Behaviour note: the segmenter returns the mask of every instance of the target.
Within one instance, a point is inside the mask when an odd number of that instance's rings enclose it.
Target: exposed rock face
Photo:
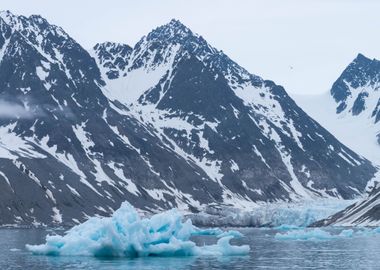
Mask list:
[[[348,147],[378,165],[380,165],[380,153],[379,136],[380,124],[379,120],[380,116],[379,112],[380,104],[380,61],[373,59],[371,60],[360,53],[346,68],[332,86],[331,90],[327,93],[317,96],[294,96],[298,104],[310,115]]]
[[[331,90],[331,94],[337,104],[337,108],[336,109],[337,113],[347,112],[354,116],[363,113],[368,114],[371,118],[372,116],[376,124],[380,118],[379,110],[380,105],[379,101],[380,95],[378,91],[380,88],[380,61],[374,59],[372,60],[367,58],[360,53],[349,65],[333,85]]]
[[[241,203],[247,198],[259,201],[292,200],[317,196],[339,196],[347,198],[361,189],[354,191],[353,184],[345,181],[355,181],[350,175],[339,174],[342,166],[362,167],[362,159],[343,146],[332,136],[302,111],[286,93],[282,87],[251,74],[234,62],[223,53],[212,47],[202,38],[176,20],[172,20],[169,24],[157,28],[139,41],[124,61],[130,63],[117,71],[123,75],[115,79],[106,79],[105,94],[112,100],[117,100],[129,108],[129,113],[148,125],[154,126],[158,135],[174,144],[177,152],[186,159],[191,159],[222,187],[225,202]],[[104,64],[104,48],[109,47],[109,43],[95,45],[93,53],[97,60],[104,78],[109,71],[109,63]],[[121,44],[113,44],[112,48],[121,47]],[[118,59],[116,54],[108,59]],[[146,79],[141,83],[141,76]],[[353,173],[350,169],[345,173]]]

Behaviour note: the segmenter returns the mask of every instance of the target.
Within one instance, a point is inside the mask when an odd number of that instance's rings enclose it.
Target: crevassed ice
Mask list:
[[[205,212],[189,215],[194,223],[199,226],[219,226],[252,227],[271,226],[269,227],[288,226],[306,227],[317,221],[328,217],[331,215],[344,209],[348,206],[356,202],[356,200],[322,199],[320,200],[316,200],[293,203],[275,203],[260,205],[255,208],[249,209],[240,209],[224,207],[220,209],[218,208],[206,208]]]
[[[145,218],[141,219],[137,212],[129,203],[125,202],[111,217],[94,217],[83,223],[74,227],[66,232],[64,236],[56,235],[48,235],[46,238],[46,243],[41,245],[26,245],[27,249],[35,254],[58,256],[87,256],[110,257],[167,256],[185,256],[206,255],[215,256],[238,255],[244,255],[248,253],[250,249],[248,245],[234,246],[229,243],[232,238],[242,236],[239,232],[233,231],[224,232],[219,229],[207,229],[203,230],[193,226],[191,220],[182,222],[183,216],[175,209],[154,215],[150,218]],[[189,238],[195,235],[213,235],[219,239],[216,244],[210,245],[198,246]]]

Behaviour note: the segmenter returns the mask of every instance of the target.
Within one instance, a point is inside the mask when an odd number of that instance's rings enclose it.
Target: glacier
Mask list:
[[[200,213],[193,213],[188,215],[195,225],[203,227],[211,226],[216,227],[226,226],[231,227],[284,227],[306,227],[317,221],[325,218],[344,209],[358,200],[321,199],[319,200],[294,202],[288,203],[282,202],[258,205],[249,209],[242,209],[225,206],[221,207],[217,206],[210,206]]]
[[[92,217],[85,222],[74,227],[67,231],[63,236],[59,235],[47,235],[45,244],[37,245],[26,245],[27,250],[34,254],[56,256],[83,256],[106,257],[128,257],[165,256],[197,256],[201,255],[212,256],[245,255],[249,253],[250,249],[248,245],[235,246],[230,244],[230,240],[237,237],[242,237],[242,234],[236,231],[223,231],[217,228],[207,229],[201,229],[193,225],[190,218],[183,222],[183,216],[178,210],[174,209],[154,215],[149,218],[141,218],[135,208],[125,201],[118,210],[114,212],[112,216],[108,217]],[[199,235],[207,235],[216,237],[218,240],[216,244],[198,246],[190,238]]]

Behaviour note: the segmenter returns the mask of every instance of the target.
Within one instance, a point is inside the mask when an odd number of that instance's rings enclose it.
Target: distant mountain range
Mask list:
[[[0,181],[0,224],[64,224],[76,223],[94,215],[108,215],[126,200],[141,210],[154,211],[175,207],[192,212],[202,211],[206,205],[215,204],[246,208],[254,207],[257,202],[296,201],[320,198],[353,198],[363,194],[369,181],[374,178],[378,170],[371,162],[350,150],[297,106],[281,86],[251,74],[220,51],[212,47],[201,37],[176,20],[155,29],[133,46],[109,42],[97,44],[88,52],[59,27],[50,24],[40,16],[17,16],[5,10],[0,15]],[[343,112],[344,102],[348,104],[347,97],[335,95]]]

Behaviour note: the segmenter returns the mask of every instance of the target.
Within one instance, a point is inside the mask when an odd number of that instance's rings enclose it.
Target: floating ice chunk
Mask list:
[[[370,228],[350,229],[346,229],[339,232],[335,233],[318,228],[307,228],[303,229],[299,229],[287,231],[286,233],[277,233],[275,236],[276,239],[283,240],[312,240],[310,241],[317,240],[331,240],[343,238],[364,237],[371,236],[380,235],[380,228],[368,229]]]
[[[355,231],[351,229],[347,229],[342,231],[341,232],[338,236],[338,237],[343,238],[349,238],[353,237],[355,232],[353,232]]]
[[[330,233],[321,229],[317,228],[313,229],[295,230],[293,230],[289,231],[285,233],[277,233],[275,236],[276,239],[283,240],[323,240],[334,239],[337,237]]]
[[[357,231],[356,234],[358,236],[369,236],[380,235],[380,227],[376,227],[378,228],[363,228]]]
[[[220,235],[224,232],[221,229],[217,228],[202,229],[196,228],[198,227],[193,226],[194,230],[192,233],[192,235]]]
[[[283,224],[283,225],[278,226],[274,228],[275,230],[282,231],[298,230],[304,229],[303,228],[305,227],[301,227],[294,225]]]
[[[249,246],[245,245],[241,246],[234,246],[229,243],[232,238],[242,235],[236,231],[224,232],[219,229],[209,229],[203,230],[193,226],[190,219],[182,223],[182,215],[174,209],[166,212],[154,215],[151,218],[141,219],[135,209],[128,203],[123,203],[121,207],[110,217],[102,218],[94,217],[83,223],[74,227],[66,232],[64,236],[56,235],[50,235],[46,237],[46,243],[41,245],[26,245],[27,249],[35,254],[60,256],[61,255],[72,256],[76,255],[87,256],[110,257],[167,256],[183,256],[206,255],[218,256],[235,255],[246,255],[249,251]],[[189,238],[195,235],[214,235],[220,238],[215,245],[202,246],[198,246]]]
[[[238,238],[243,237],[243,234],[237,231],[233,230],[229,231],[226,231],[219,234],[216,236],[219,238],[230,236]]]
[[[220,238],[217,243],[218,244],[213,245],[198,247],[197,248],[195,254],[196,255],[201,255],[220,256],[244,255],[248,254],[249,248],[249,247],[245,245],[241,246],[233,246],[230,244],[230,240],[235,237],[232,235],[228,235],[230,236],[225,236]]]

